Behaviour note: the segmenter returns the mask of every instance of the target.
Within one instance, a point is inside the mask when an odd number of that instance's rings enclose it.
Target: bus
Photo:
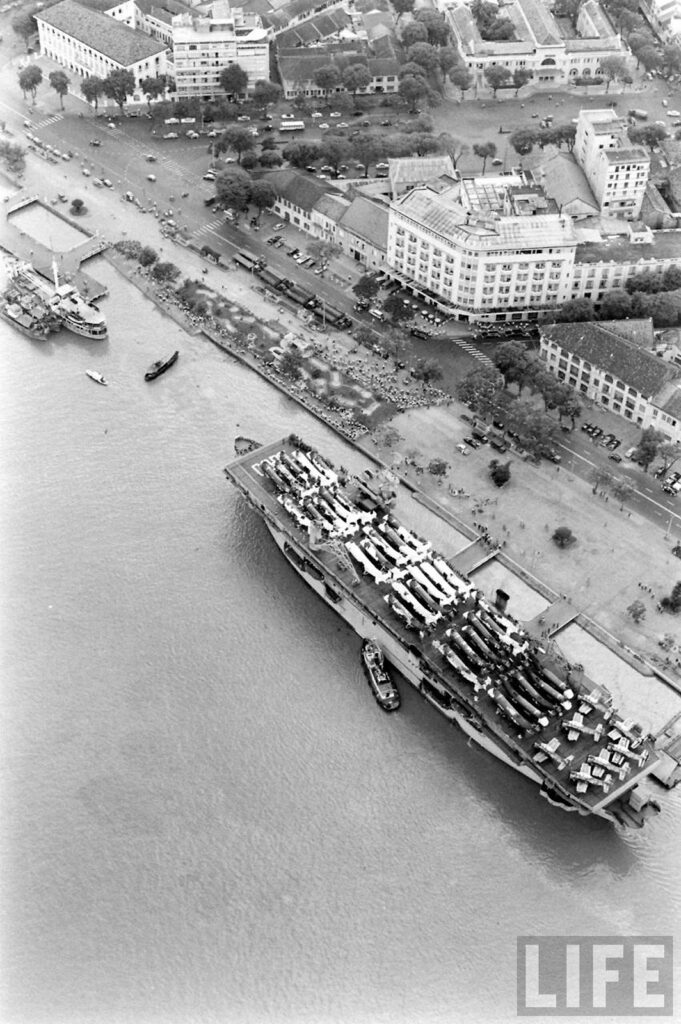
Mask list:
[[[245,250],[241,250],[233,255],[232,260],[242,267],[252,272],[256,272],[266,266],[266,262],[263,257],[258,257]]]
[[[270,270],[261,266],[256,268],[258,275],[263,282],[270,287],[276,289],[280,286],[282,279],[279,275]]]
[[[282,121],[279,127],[279,131],[283,133],[299,131],[305,131],[305,124],[303,121],[293,120]]]

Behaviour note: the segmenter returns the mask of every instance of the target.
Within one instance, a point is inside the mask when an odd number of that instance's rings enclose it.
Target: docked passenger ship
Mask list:
[[[108,335],[106,319],[95,304],[83,298],[74,286],[69,283],[60,284],[55,264],[53,265],[54,279],[53,284],[41,276],[27,263],[17,263],[10,270],[13,287],[27,297],[33,294],[46,303],[54,317],[58,318],[62,326],[79,336],[94,340],[105,340]]]
[[[440,712],[479,745],[538,785],[543,796],[564,810],[599,815],[626,827],[638,827],[661,808],[637,788],[659,761],[651,735],[617,711],[606,688],[587,679],[579,666],[570,666],[555,648],[533,638],[507,611],[503,599],[494,604],[423,539],[397,521],[385,492],[334,467],[314,449],[294,436],[242,455],[224,471],[263,519],[281,551],[303,579],[363,638],[375,637],[390,663]]]

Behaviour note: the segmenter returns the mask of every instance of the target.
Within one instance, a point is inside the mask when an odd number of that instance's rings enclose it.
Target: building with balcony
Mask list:
[[[644,147],[631,144],[628,140],[626,119],[617,116],[613,109],[581,110],[578,120],[574,153],[583,170],[603,215],[635,220],[639,217],[648,181],[650,169],[650,155]]]
[[[454,184],[434,183],[416,187],[394,200],[390,207],[387,263],[391,273],[413,292],[438,305],[444,312],[462,321],[538,319],[543,312],[556,308],[570,297],[577,239],[571,217],[561,214],[538,186],[527,185],[521,176],[509,175],[465,180]]]
[[[656,353],[652,319],[548,324],[540,328],[540,356],[551,373],[581,394],[642,428],[652,427],[666,435],[669,441],[681,444],[681,367],[659,358]]]
[[[114,70],[126,70],[133,73],[137,86],[142,79],[167,73],[168,48],[163,41],[155,39],[100,11],[88,9],[72,0],[63,0],[55,5],[36,13],[41,53],[58,63],[71,72],[82,77],[94,76],[105,78]],[[143,100],[141,94],[131,99]]]
[[[270,80],[269,54],[271,33],[263,26],[259,15],[231,7],[225,0],[218,0],[201,14],[182,13],[172,18],[172,33],[174,56],[174,73],[178,98],[198,97],[205,100],[224,94],[220,84],[220,72],[231,64],[237,63],[248,75],[247,91],[251,91],[257,80]]]

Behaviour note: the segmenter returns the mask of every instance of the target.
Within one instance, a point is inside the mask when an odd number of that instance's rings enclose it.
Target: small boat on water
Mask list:
[[[260,442],[243,436],[236,436],[234,443],[234,448],[236,456],[241,456],[256,450],[262,446]]]
[[[108,381],[100,374],[96,371],[90,370],[86,370],[86,374],[90,379],[99,384],[104,386],[108,386]]]
[[[400,695],[397,689],[386,670],[383,652],[376,639],[364,639],[362,646],[362,662],[370,685],[376,699],[381,708],[386,711],[398,710],[401,703]]]
[[[167,360],[158,360],[153,363],[145,374],[144,377],[145,381],[152,381],[168,370],[177,360],[179,356],[179,351],[176,350]]]

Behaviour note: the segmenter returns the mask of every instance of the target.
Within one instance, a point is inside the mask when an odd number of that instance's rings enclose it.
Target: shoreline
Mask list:
[[[405,487],[417,501],[474,543],[482,537],[478,532],[426,491],[398,470],[390,466],[360,439],[369,432],[368,428],[360,428],[361,432],[355,435],[346,429],[334,414],[325,410],[321,402],[301,388],[293,388],[281,375],[266,368],[253,352],[230,342],[228,334],[218,334],[206,326],[192,325],[187,314],[178,307],[165,305],[150,283],[142,279],[126,258],[110,250],[103,254],[122,275],[192,337],[202,336],[217,348],[259,376],[307,411],[325,423],[377,467],[388,469],[398,477],[401,486]],[[574,622],[628,665],[648,678],[657,680],[681,697],[681,684],[615,636],[589,616],[577,611],[568,621]],[[561,603],[561,595],[497,546],[489,551],[487,558],[494,559],[553,604]],[[558,638],[564,624],[554,630]]]

